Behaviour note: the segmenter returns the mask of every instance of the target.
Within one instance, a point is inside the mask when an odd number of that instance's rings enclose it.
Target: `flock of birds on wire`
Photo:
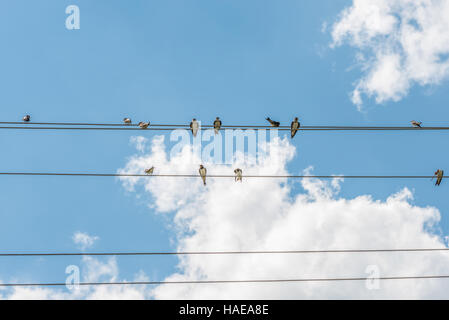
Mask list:
[[[291,138],[293,139],[297,132],[300,128],[300,123],[298,117],[295,117],[290,126],[291,130]],[[189,126],[192,133],[195,138],[200,126],[199,122],[194,118],[193,118]],[[436,181],[435,185],[438,186],[440,185],[444,176],[444,170],[438,169],[434,174],[434,179],[436,176]],[[206,184],[207,169],[201,164],[199,168],[199,173],[205,186]],[[222,122],[218,116],[213,123],[213,129],[217,135],[222,125]],[[243,178],[243,172],[240,168],[234,169],[235,177],[235,182],[239,181],[242,182]],[[280,122],[271,119],[268,117],[265,119],[270,123],[272,127],[280,127]],[[150,125],[150,121],[146,122],[139,122],[138,125],[141,129],[147,129]],[[412,120],[411,123],[412,127],[421,128],[422,126],[422,122]],[[148,169],[145,169],[145,174],[152,175],[154,172],[155,167],[154,166]],[[128,125],[132,124],[132,120],[126,116],[123,120],[124,124]],[[30,114],[23,117],[23,122],[30,122],[31,118]]]

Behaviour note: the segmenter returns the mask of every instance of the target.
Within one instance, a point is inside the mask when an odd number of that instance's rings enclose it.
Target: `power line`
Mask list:
[[[145,129],[137,128],[129,128],[107,127],[0,127],[0,129],[41,130],[81,130],[88,131],[86,130],[109,131],[170,131],[180,129],[187,129],[189,128],[172,127],[168,128],[168,127],[161,128],[157,127],[149,127]],[[434,127],[420,128],[398,127],[390,127],[386,128],[374,127],[369,128],[367,127],[355,127],[351,128],[347,127],[341,127],[339,128],[301,128],[297,131],[434,131],[449,130],[449,127]],[[267,130],[290,131],[290,129],[284,128],[262,127],[253,128],[243,127],[233,127],[235,128],[239,128],[243,130]],[[211,128],[202,127],[200,130],[210,130]]]
[[[402,280],[425,279],[448,279],[449,275],[431,275],[427,276],[396,276],[372,278],[363,277],[331,278],[309,278],[287,279],[276,279],[232,280],[201,280],[179,281],[143,281],[121,282],[81,282],[77,284],[73,284],[71,285],[88,286],[122,285],[151,285],[190,284],[226,284],[259,283],[284,283],[291,282],[289,283],[298,282],[325,282],[348,281],[365,281],[369,279],[378,280]],[[48,286],[66,286],[66,283],[0,283],[0,287],[25,287]]]
[[[24,125],[28,126],[37,125],[69,126],[95,126],[118,127],[138,127],[139,125],[135,123],[131,124],[119,123],[97,123],[75,122],[10,122],[0,121],[0,124],[15,125]],[[298,130],[305,129],[410,129],[415,130],[438,129],[449,129],[447,126],[433,127],[392,126],[344,126],[328,125],[330,126],[322,125],[302,125]],[[290,129],[290,126],[282,126],[274,127],[270,125],[225,125],[221,125],[221,128],[269,128],[273,129],[282,128]],[[189,124],[155,124],[151,123],[149,127],[180,127],[189,128]],[[201,127],[206,128],[213,128],[213,125],[203,125],[202,123]]]
[[[46,256],[142,256],[165,255],[231,255],[254,254],[309,254],[332,253],[382,253],[405,252],[439,252],[449,251],[449,248],[412,248],[410,249],[348,249],[326,250],[289,250],[241,251],[195,251],[167,252],[100,252],[86,253],[82,252],[68,253],[53,253],[49,252],[23,253],[0,253],[0,257],[23,257]]]
[[[180,129],[191,129],[185,125],[152,125],[146,129],[142,129],[135,125],[128,125],[124,126],[117,124],[71,124],[67,123],[63,126],[57,127],[53,126],[49,127],[37,126],[1,126],[0,129],[25,130],[95,130],[100,131],[104,130],[111,131],[170,131]],[[420,128],[410,127],[387,127],[345,126],[303,126],[297,130],[300,131],[436,131],[449,130],[449,127],[424,127]],[[263,126],[249,126],[238,125],[234,126],[222,126],[221,129],[226,129],[259,130],[267,130],[290,131],[290,128],[286,126],[279,127]],[[199,130],[209,130],[213,128],[213,126],[202,126]],[[88,126],[86,127],[79,127],[73,126],[69,127],[68,125],[77,125]]]
[[[157,177],[174,178],[197,178],[201,176],[197,174],[154,174],[150,175],[144,174],[97,173],[63,173],[45,172],[47,173],[39,172],[0,172],[0,176],[68,176],[91,177],[140,177],[153,178]],[[277,178],[281,179],[285,178],[296,179],[294,178],[303,179],[311,178],[324,179],[334,179],[338,178],[347,179],[429,179],[434,178],[434,176],[422,175],[242,175],[243,178],[271,178],[275,179]],[[235,175],[207,175],[208,178],[235,178]]]
[[[114,123],[94,123],[72,122],[0,122],[0,124],[15,125],[44,125],[71,126],[129,126],[138,126],[138,124],[134,124]]]
[[[25,125],[29,126],[34,125],[52,125],[63,126],[67,125],[84,126],[118,126],[125,127],[140,126],[136,123],[127,124],[125,123],[100,123],[78,122],[26,122],[0,121],[0,124],[17,125]],[[402,126],[359,126],[349,125],[345,126],[331,125],[310,125],[312,126],[305,125],[301,125],[300,128],[355,128],[361,127],[372,128],[379,128],[404,127]],[[276,128],[270,125],[246,125],[242,124],[238,125],[232,124],[234,125],[223,124],[220,128],[233,127],[253,127]],[[161,126],[172,127],[189,127],[190,123],[178,124],[168,124],[150,123],[151,126],[155,126],[157,127]],[[213,128],[214,126],[201,123],[201,127],[206,127]],[[407,126],[406,128],[424,129],[427,127],[417,127]],[[291,126],[281,125],[277,128],[289,128]]]
[[[175,130],[180,128],[158,128],[150,127],[145,129],[137,128],[130,128],[108,127],[22,127],[14,126],[12,127],[0,127],[0,129],[13,129],[18,130],[16,129],[25,130],[99,130],[104,131],[102,130],[111,131],[156,131]]]
[[[28,126],[37,125],[42,125],[65,126],[95,126],[118,127],[138,127],[138,124],[112,123],[93,123],[71,122],[0,122],[0,124],[11,125],[24,125]],[[222,125],[221,128],[275,128],[270,125]],[[151,123],[150,126],[153,127],[175,127],[190,128],[188,124],[155,124]],[[313,127],[332,128],[336,126],[301,126],[304,128],[315,128]],[[213,128],[213,125],[201,125],[201,127],[206,128]],[[277,128],[290,128],[290,126],[280,126]]]

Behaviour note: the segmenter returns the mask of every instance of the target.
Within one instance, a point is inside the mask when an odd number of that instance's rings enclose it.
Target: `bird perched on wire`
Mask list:
[[[23,121],[25,122],[29,122],[31,118],[30,115],[27,115],[23,117]]]
[[[291,138],[293,138],[296,134],[299,128],[300,128],[300,124],[298,120],[298,117],[295,117],[294,121],[291,124]]]
[[[434,177],[438,178],[437,179],[435,185],[438,186],[440,185],[444,176],[444,171],[439,169],[435,172]]]
[[[154,171],[154,170],[155,169],[153,165],[151,168],[147,169],[145,169],[145,174],[150,175],[152,175]]]
[[[421,128],[422,122],[417,122],[419,121],[412,120],[411,123],[413,127],[417,127]]]
[[[214,128],[215,134],[219,134],[218,133],[220,129],[222,124],[222,122],[219,117],[216,117],[216,119],[213,124]]]
[[[196,137],[197,133],[199,129],[199,125],[198,121],[194,118],[193,118],[191,123],[190,124],[191,131],[194,137]]]
[[[200,175],[203,181],[203,184],[206,185],[206,179],[207,169],[202,165],[200,165],[199,172]]]
[[[131,124],[132,122],[130,118],[126,117],[123,119],[123,122],[126,124]]]
[[[147,129],[150,124],[150,122],[139,122],[139,124],[138,124],[141,129]]]
[[[239,181],[242,182],[242,170],[238,168],[234,170],[235,176],[235,182]]]
[[[280,122],[274,121],[272,120],[268,117],[265,119],[270,123],[272,127],[278,127],[280,126]]]

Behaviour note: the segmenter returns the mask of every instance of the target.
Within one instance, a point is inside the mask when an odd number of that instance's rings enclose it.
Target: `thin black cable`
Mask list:
[[[134,123],[130,124],[120,123],[96,123],[74,122],[11,122],[0,121],[0,124],[17,125],[25,125],[27,126],[38,125],[75,126],[88,126],[133,127],[138,127],[138,124]],[[298,130],[307,129],[402,129],[423,130],[435,128],[440,129],[449,129],[449,127],[418,127],[406,126],[408,127],[400,126],[339,126],[333,125],[325,126],[321,125],[313,126],[302,125]],[[270,129],[283,128],[290,129],[290,126],[284,126],[274,127],[270,125],[228,125],[224,124],[220,128],[272,128]],[[151,123],[149,127],[180,127],[189,128],[189,124],[155,124]],[[213,125],[202,124],[201,127],[208,128],[213,128]]]
[[[163,127],[152,125],[145,129],[140,128],[136,126],[129,125],[122,127],[106,126],[103,127],[100,123],[96,128],[95,126],[89,127],[70,127],[66,126],[60,127],[12,126],[1,126],[0,129],[23,130],[80,130],[84,131],[91,130],[122,131],[170,131],[180,129],[184,129],[191,130],[186,126],[175,127],[167,125]],[[297,130],[300,131],[442,131],[449,130],[449,127],[425,127],[421,128],[407,127],[346,127],[342,126],[328,127],[323,126],[319,127],[314,127],[311,126],[307,127],[302,127]],[[223,126],[222,129],[230,128],[246,130],[267,130],[290,131],[289,127],[254,126]],[[198,130],[210,130],[213,126],[203,126]]]
[[[425,279],[448,279],[449,275],[430,275],[428,276],[402,276],[380,277],[376,278],[358,277],[334,278],[309,278],[287,279],[270,279],[238,280],[201,280],[179,281],[144,281],[122,282],[81,282],[76,284],[70,283],[72,285],[87,286],[122,285],[159,285],[182,284],[228,284],[251,283],[265,283],[310,282],[325,282],[348,281],[365,281],[369,279],[378,280],[402,280]],[[66,283],[0,283],[0,287],[25,287],[48,286],[66,286]]]
[[[145,177],[149,178],[154,177],[189,178],[194,178],[201,177],[197,174],[155,174],[151,175],[143,174],[130,174],[96,173],[54,173],[46,172],[48,173],[36,172],[0,172],[0,176],[69,176],[92,177]],[[347,179],[430,179],[435,176],[419,175],[339,175],[334,176],[328,175],[243,175],[242,178],[294,178],[305,179],[309,178],[326,179],[334,179],[338,178]],[[235,178],[235,175],[207,175],[208,178]]]
[[[439,252],[449,251],[449,248],[413,248],[409,249],[348,249],[326,250],[282,250],[248,251],[196,251],[172,252],[91,252],[93,253],[79,252],[69,253],[57,252],[53,253],[49,252],[21,253],[0,253],[0,257],[23,257],[46,256],[137,256],[172,255],[232,255],[255,254],[304,254],[337,253],[382,253],[405,252]]]
[[[0,122],[0,124],[15,125],[24,125],[28,126],[37,125],[43,125],[66,126],[95,126],[118,127],[138,127],[139,125],[135,123],[131,124],[117,123],[91,123],[69,122]],[[270,125],[222,125],[221,128],[274,128]],[[150,126],[153,127],[173,127],[190,128],[188,124],[155,124],[151,123]],[[213,125],[201,125],[201,127],[208,128],[213,128]],[[290,128],[290,126],[280,126],[277,128]],[[314,127],[316,126],[302,126],[305,128],[310,127]],[[328,126],[318,126],[316,127],[320,127],[327,128]],[[333,126],[329,126],[330,127],[335,127]]]

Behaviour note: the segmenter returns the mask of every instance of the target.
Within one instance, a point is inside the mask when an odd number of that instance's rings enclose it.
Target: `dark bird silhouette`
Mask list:
[[[437,179],[435,185],[438,186],[440,185],[444,176],[444,171],[439,169],[435,172],[434,177],[438,178]]]
[[[272,127],[278,127],[280,126],[280,122],[274,121],[272,120],[268,117],[265,119],[270,123]]]
[[[412,126],[421,128],[422,122],[417,122],[419,121],[412,120],[411,122]]]
[[[146,169],[145,168],[145,173],[149,175],[152,175],[154,171],[154,166],[150,167],[152,168]]]
[[[138,124],[141,129],[147,129],[150,124],[150,122],[139,122],[139,124]]]
[[[191,131],[194,137],[196,137],[197,133],[199,129],[199,124],[195,118],[193,118],[191,123],[190,124]]]
[[[200,175],[203,181],[203,184],[206,185],[206,179],[207,169],[202,165],[200,165],[199,172]]]
[[[293,138],[296,134],[299,128],[300,128],[300,124],[298,120],[298,117],[295,117],[294,121],[291,124],[291,138]]]
[[[218,133],[220,129],[222,124],[222,122],[219,117],[216,117],[216,119],[213,124],[214,128],[215,134],[219,134]]]
[[[238,168],[234,170],[235,176],[235,182],[239,181],[242,182],[242,170]]]

